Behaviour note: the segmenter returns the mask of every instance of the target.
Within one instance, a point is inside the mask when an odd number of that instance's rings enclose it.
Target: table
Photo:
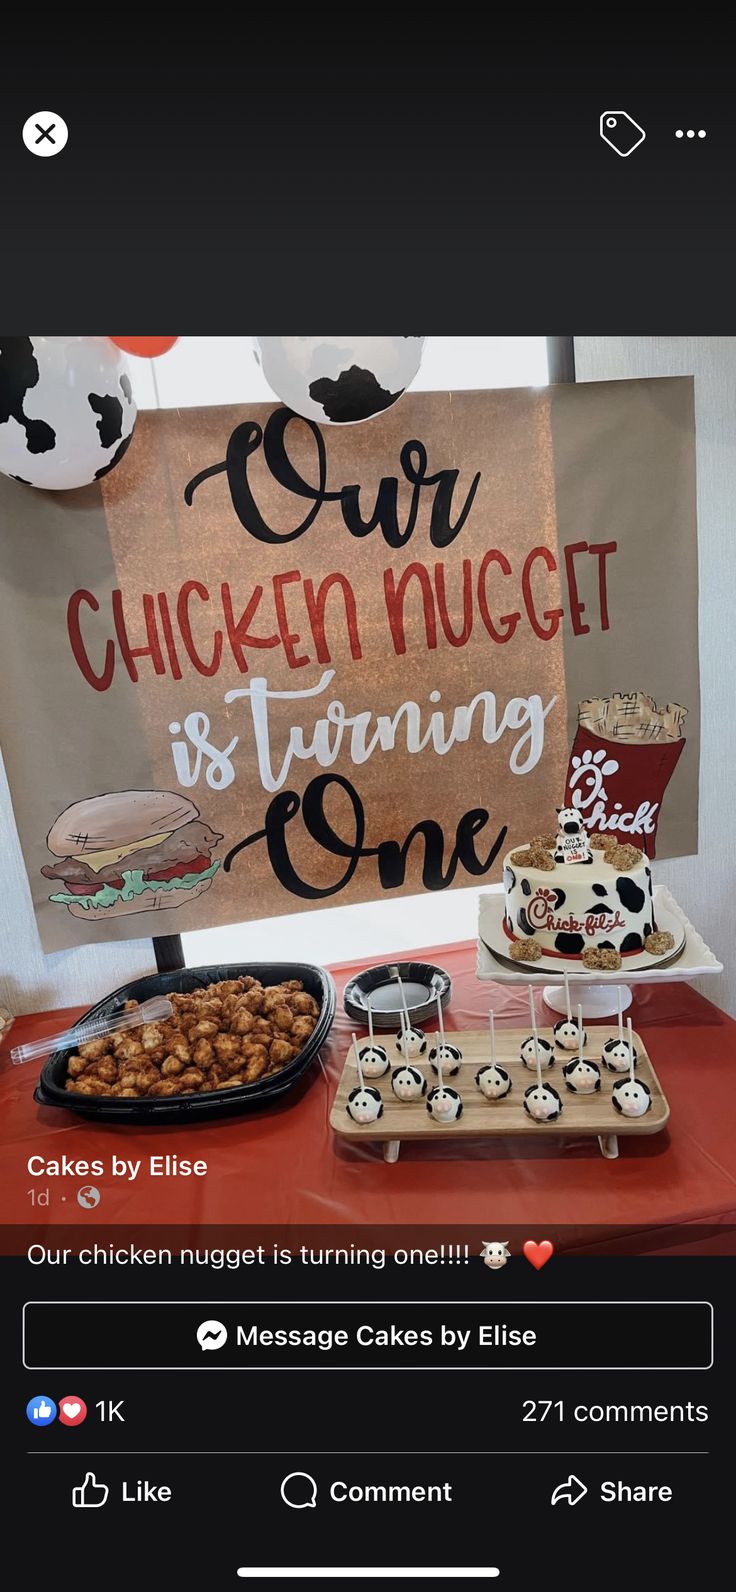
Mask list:
[[[127,1128],[92,1123],[32,1101],[37,1068],[10,1065],[7,1039],[0,1053],[1,1195],[4,1222],[46,1228],[79,1222],[87,1234],[98,1226],[168,1224],[341,1230],[356,1242],[365,1231],[464,1228],[475,1238],[553,1235],[562,1248],[582,1250],[736,1253],[736,1023],[686,984],[636,985],[631,1017],[644,1039],[671,1106],[670,1125],[655,1137],[623,1140],[618,1161],[603,1161],[595,1142],[565,1140],[564,1133],[472,1143],[406,1144],[397,1165],[386,1165],[379,1145],[338,1142],[327,1122],[349,1038],[350,1022],[342,1010],[342,989],[358,969],[354,964],[332,968],[338,987],[338,1017],[321,1059],[290,1095],[265,1110],[211,1125]],[[413,959],[438,962],[453,978],[452,1000],[445,1019],[447,1031],[483,1026],[492,1002],[499,1025],[521,1025],[528,1010],[526,989],[476,981],[474,942],[413,951]],[[75,1201],[78,1182],[28,1174],[30,1156],[103,1162],[103,1173],[90,1176],[103,1195],[98,1209],[82,1212]],[[149,1156],[167,1153],[207,1161],[207,1176],[153,1180],[147,1173]],[[18,1018],[10,1036],[14,1045],[56,1030],[80,1016],[81,1008]],[[133,1183],[111,1177],[112,1155],[143,1162]],[[49,1207],[31,1206],[30,1188],[50,1190]],[[537,992],[540,1022],[554,1021]]]

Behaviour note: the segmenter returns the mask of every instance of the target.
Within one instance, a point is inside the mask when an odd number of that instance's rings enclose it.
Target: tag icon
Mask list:
[[[619,156],[626,158],[637,149],[646,138],[646,132],[626,111],[605,111],[600,118],[600,136]]]

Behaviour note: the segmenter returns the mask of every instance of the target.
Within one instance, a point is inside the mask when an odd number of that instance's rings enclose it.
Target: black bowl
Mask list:
[[[415,1026],[420,1027],[437,1019],[436,994],[440,996],[443,1011],[448,1006],[451,994],[451,982],[448,974],[436,965],[397,960],[368,968],[350,980],[344,991],[344,1007],[351,1020],[367,1027],[367,996],[375,997],[372,1012],[374,1031],[398,1030],[400,1019],[400,997],[396,972],[400,974],[405,990],[410,1021]]]
[[[314,965],[295,963],[215,964],[145,976],[112,992],[79,1019],[80,1023],[119,1012],[129,998],[141,1002],[154,996],[188,992],[222,980],[251,975],[266,985],[300,978],[306,991],[316,999],[321,1009],[315,1029],[301,1052],[279,1072],[257,1082],[202,1096],[172,1096],[156,1100],[82,1096],[67,1092],[64,1087],[68,1059],[74,1052],[73,1045],[52,1054],[45,1063],[33,1098],[41,1105],[64,1108],[90,1119],[113,1121],[123,1124],[166,1124],[177,1121],[191,1123],[234,1114],[268,1104],[291,1089],[314,1062],[332,1026],[336,1009],[336,989],[330,973]]]

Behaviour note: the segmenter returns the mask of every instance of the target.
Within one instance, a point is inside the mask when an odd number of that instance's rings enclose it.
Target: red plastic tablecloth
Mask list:
[[[0,1054],[0,1115],[2,1212],[5,1223],[121,1223],[251,1224],[492,1225],[494,1235],[522,1225],[532,1232],[564,1226],[586,1238],[649,1228],[656,1248],[654,1231],[706,1224],[722,1230],[714,1246],[733,1253],[736,1243],[726,1230],[736,1222],[736,1098],[732,1070],[736,1061],[736,1023],[682,982],[635,986],[632,1022],[642,1034],[672,1109],[668,1127],[656,1136],[622,1140],[619,1160],[604,1161],[595,1141],[575,1141],[558,1134],[480,1142],[404,1143],[398,1164],[386,1165],[379,1146],[338,1141],[329,1126],[329,1112],[349,1040],[350,1023],[342,1010],[342,989],[361,964],[333,969],[338,987],[338,1017],[321,1061],[285,1100],[266,1110],[210,1125],[125,1129],[91,1123],[60,1110],[38,1107],[33,1100],[36,1066],[12,1067],[7,1042]],[[501,1023],[522,1027],[528,1007],[526,987],[480,983],[475,976],[475,945],[467,943],[411,953],[448,969],[453,985],[447,1030],[484,1026],[491,1003]],[[30,1155],[104,1161],[105,1173],[91,1178],[104,1195],[96,1211],[81,1213],[75,1202],[76,1185],[28,1175],[27,1162]],[[142,1159],[164,1152],[207,1160],[207,1177],[152,1181],[143,1170],[133,1184],[113,1180],[109,1169],[113,1154]],[[82,1008],[18,1018],[11,1033],[13,1045],[54,1031],[80,1014]],[[28,1191],[33,1186],[51,1189],[48,1211],[31,1205]],[[540,1005],[541,1020],[548,1025],[555,1019]]]

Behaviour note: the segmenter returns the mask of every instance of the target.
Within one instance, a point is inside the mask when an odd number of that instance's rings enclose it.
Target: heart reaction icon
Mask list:
[[[549,1260],[553,1256],[554,1246],[550,1240],[544,1240],[540,1242],[528,1239],[523,1246],[523,1254],[536,1270],[540,1270]]]
[[[78,1426],[87,1418],[87,1404],[78,1396],[70,1395],[62,1398],[59,1402],[59,1409],[58,1418],[60,1423],[66,1426]]]

